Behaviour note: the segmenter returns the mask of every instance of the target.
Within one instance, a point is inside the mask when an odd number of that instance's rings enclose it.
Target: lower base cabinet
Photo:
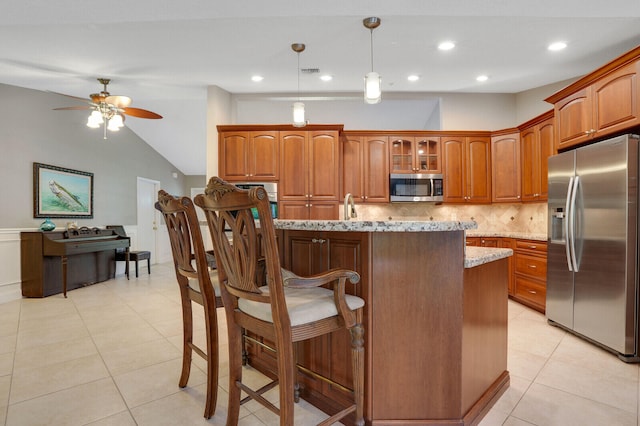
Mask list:
[[[546,286],[547,264],[547,246],[546,242],[517,239],[514,251],[514,291],[511,295],[513,299],[540,312],[544,313],[546,308]]]

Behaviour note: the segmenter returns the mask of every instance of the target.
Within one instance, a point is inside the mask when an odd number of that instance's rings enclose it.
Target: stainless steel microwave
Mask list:
[[[390,202],[443,202],[443,174],[390,174]]]

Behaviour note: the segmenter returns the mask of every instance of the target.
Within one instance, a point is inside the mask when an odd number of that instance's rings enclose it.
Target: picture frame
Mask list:
[[[34,218],[93,218],[93,173],[33,162],[33,184]]]

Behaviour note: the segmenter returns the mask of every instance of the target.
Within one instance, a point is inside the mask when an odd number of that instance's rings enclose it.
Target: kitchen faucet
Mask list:
[[[350,220],[350,218],[356,218],[357,214],[355,208],[355,204],[351,193],[347,193],[345,196],[344,201],[344,220]]]

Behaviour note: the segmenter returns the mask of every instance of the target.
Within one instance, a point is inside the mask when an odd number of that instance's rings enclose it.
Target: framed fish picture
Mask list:
[[[51,218],[93,218],[93,173],[86,172],[38,163],[33,163],[34,189],[34,218],[40,218],[44,217]]]

